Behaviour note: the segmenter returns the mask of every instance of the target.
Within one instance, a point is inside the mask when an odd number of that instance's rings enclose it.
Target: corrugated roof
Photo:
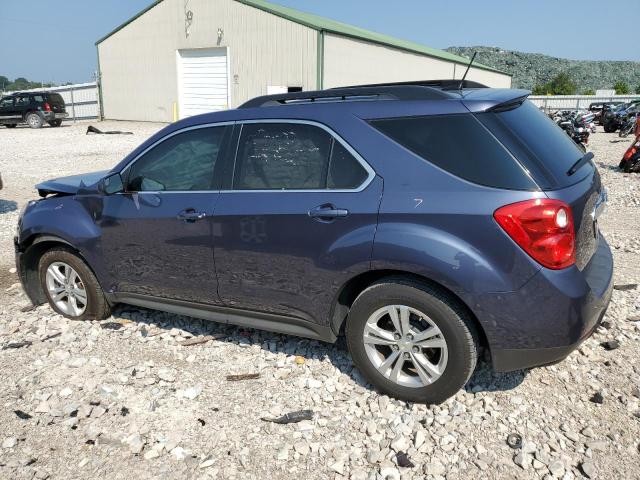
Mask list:
[[[375,32],[313,14],[304,12],[268,2],[264,0],[234,0],[241,3],[267,12],[319,31],[329,32],[367,41],[374,43],[428,56],[465,65],[470,61],[468,58],[456,55],[442,50],[431,48],[421,44],[396,38],[391,36]],[[156,0],[155,2],[132,18],[96,42],[97,45],[164,0]],[[474,67],[507,75],[505,72],[474,62]]]

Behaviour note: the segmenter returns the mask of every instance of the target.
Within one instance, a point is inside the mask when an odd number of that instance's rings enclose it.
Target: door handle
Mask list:
[[[194,209],[187,209],[180,212],[177,216],[177,218],[188,223],[193,223],[199,220],[206,218],[207,214],[203,212],[198,212]]]
[[[332,221],[338,218],[343,218],[349,215],[349,211],[345,209],[336,208],[333,204],[325,204],[311,209],[308,213],[309,216],[320,221]]]

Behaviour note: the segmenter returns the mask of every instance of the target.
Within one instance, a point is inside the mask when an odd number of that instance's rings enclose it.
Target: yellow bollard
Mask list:
[[[173,122],[176,122],[178,119],[178,107],[177,102],[173,102]]]

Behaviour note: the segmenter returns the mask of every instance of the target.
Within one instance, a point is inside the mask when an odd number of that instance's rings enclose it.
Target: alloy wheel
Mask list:
[[[372,363],[383,376],[401,386],[419,388],[432,384],[444,373],[448,359],[448,350],[446,341],[441,331],[428,315],[414,308],[403,305],[389,305],[376,310],[366,322],[363,333],[366,354]]]
[[[69,265],[63,262],[55,262],[48,266],[46,273],[46,284],[49,295],[52,301],[60,311],[69,316],[80,316],[85,312],[87,305],[87,294],[84,283],[77,272]]]

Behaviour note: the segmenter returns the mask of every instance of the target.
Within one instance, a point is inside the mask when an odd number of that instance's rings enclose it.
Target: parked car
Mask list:
[[[625,104],[619,105],[604,113],[602,123],[605,132],[612,133],[619,129],[620,127],[626,119],[627,115],[633,113],[640,111],[640,101],[634,101]]]
[[[594,122],[601,125],[604,112],[605,112],[615,106],[623,104],[624,102],[617,101],[615,102],[594,102],[589,105],[589,111],[595,115]]]
[[[43,199],[31,201],[21,215],[15,240],[17,268],[26,293],[34,304],[49,303],[54,311],[71,319],[103,319],[117,302],[331,342],[344,332],[353,361],[369,382],[387,394],[409,401],[435,403],[454,395],[472,375],[481,348],[488,348],[495,371],[511,371],[561,361],[597,328],[608,305],[612,289],[612,254],[597,225],[607,198],[591,153],[587,154],[527,99],[528,91],[483,88],[475,83],[432,81],[283,94],[257,98],[237,109],[191,117],[168,126],[138,147],[111,170],[50,180],[36,186]]]
[[[52,92],[27,92],[23,93],[16,93],[0,98],[0,124],[4,125],[8,128],[14,128],[19,124],[26,123],[32,128],[40,128],[46,123],[54,127],[59,127],[64,119],[68,117],[64,100],[60,94]]]

